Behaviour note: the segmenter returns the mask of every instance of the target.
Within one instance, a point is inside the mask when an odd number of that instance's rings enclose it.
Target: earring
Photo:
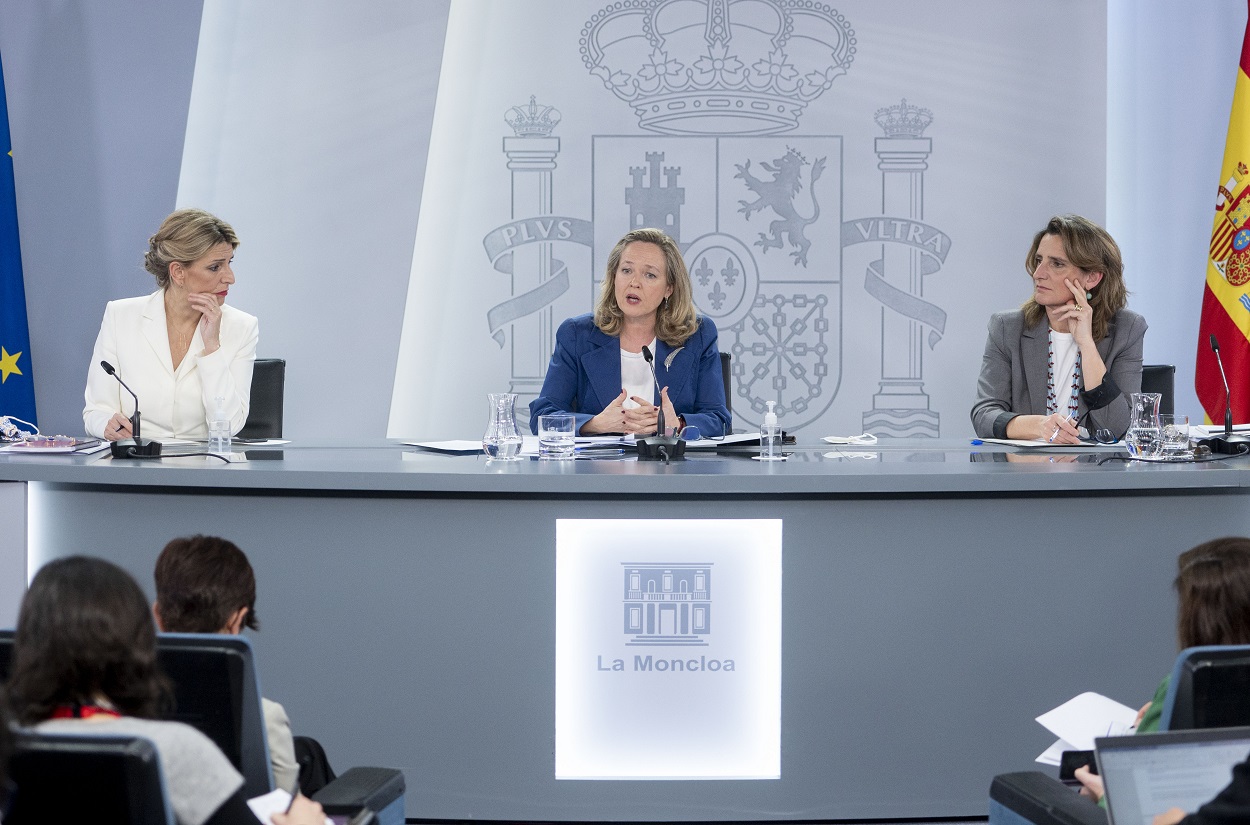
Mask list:
[[[1086,299],[1088,300],[1092,299],[1092,292],[1087,291],[1085,295]]]

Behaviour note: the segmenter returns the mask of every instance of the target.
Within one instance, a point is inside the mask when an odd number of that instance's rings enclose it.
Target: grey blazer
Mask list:
[[[1048,326],[1044,317],[1036,326],[1026,329],[1022,310],[995,313],[990,320],[988,336],[978,384],[978,398],[971,410],[972,423],[977,437],[1005,438],[1007,424],[1015,416],[1028,414],[1045,415],[1048,388],[1047,363],[1049,355]],[[1107,370],[1103,383],[1092,391],[1082,391],[1079,396],[1079,416],[1092,409],[1086,424],[1087,430],[1106,427],[1119,439],[1127,430],[1130,414],[1127,395],[1141,391],[1144,335],[1148,326],[1142,316],[1124,308],[1110,322],[1106,337],[1096,344]]]

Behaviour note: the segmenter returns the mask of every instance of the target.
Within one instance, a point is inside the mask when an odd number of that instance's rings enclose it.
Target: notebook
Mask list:
[[[1213,798],[1231,782],[1233,767],[1250,756],[1250,727],[1182,731],[1101,738],[1095,740],[1096,757],[1105,788],[1110,825],[1150,825],[1154,816],[1176,806],[1189,814]]]

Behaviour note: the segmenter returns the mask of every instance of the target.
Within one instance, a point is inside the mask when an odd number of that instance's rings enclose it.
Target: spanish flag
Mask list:
[[[1212,334],[1218,342],[1229,385],[1229,394],[1234,424],[1250,421],[1250,251],[1250,79],[1250,17],[1248,13],[1247,25],[1234,92],[1210,244],[1198,342],[1195,381],[1196,392],[1210,422],[1223,423],[1225,400],[1224,386],[1210,342]]]
[[[33,376],[18,231],[12,154],[2,68],[0,68],[0,415],[14,417],[32,425],[36,423]]]

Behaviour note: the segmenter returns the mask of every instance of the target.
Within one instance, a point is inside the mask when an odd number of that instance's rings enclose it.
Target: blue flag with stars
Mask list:
[[[0,415],[15,417],[31,424],[37,423],[28,326],[19,241],[12,154],[2,66],[0,66]]]

